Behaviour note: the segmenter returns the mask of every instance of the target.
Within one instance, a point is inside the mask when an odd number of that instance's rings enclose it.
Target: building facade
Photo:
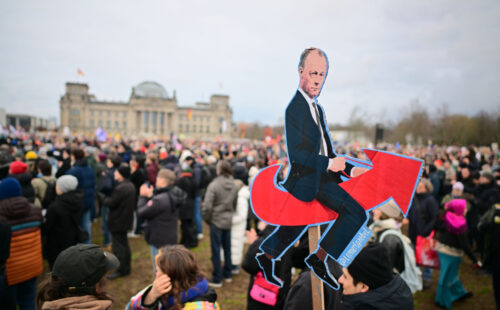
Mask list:
[[[50,129],[51,123],[48,119],[25,114],[18,114],[6,113],[6,126],[11,126],[16,129],[22,129],[28,131],[34,131],[39,129],[43,130]]]
[[[146,81],[132,88],[132,92],[128,102],[114,102],[98,100],[95,95],[89,93],[89,85],[80,83],[66,83],[66,92],[60,99],[60,127],[67,127],[73,132],[91,134],[99,127],[109,134],[119,133],[123,136],[143,136],[147,135],[164,137],[173,134],[183,137],[194,138],[211,138],[219,136],[229,137],[232,121],[232,110],[229,105],[229,96],[223,95],[212,95],[209,102],[200,102],[190,107],[178,106],[175,91],[171,97],[162,85],[155,82]]]

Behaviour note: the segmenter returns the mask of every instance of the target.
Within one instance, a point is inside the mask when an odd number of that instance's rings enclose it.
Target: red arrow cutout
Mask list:
[[[392,197],[406,217],[421,171],[423,163],[421,160],[393,153],[369,149],[363,149],[373,165],[370,170],[359,176],[338,184],[345,190],[367,211],[382,204]],[[251,197],[251,202],[254,213],[262,220],[272,225],[285,225],[290,226],[319,224],[337,219],[337,213],[325,207],[315,200],[311,202],[304,202],[295,198],[280,186],[275,184],[275,177],[281,165],[273,165],[261,170],[252,184]]]

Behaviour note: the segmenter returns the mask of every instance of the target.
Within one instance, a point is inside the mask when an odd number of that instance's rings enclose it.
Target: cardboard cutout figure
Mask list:
[[[366,225],[369,210],[381,205],[389,199],[394,199],[406,216],[421,171],[422,161],[391,153],[372,150],[363,150],[370,159],[371,163],[335,154],[323,110],[317,101],[328,72],[328,58],[322,50],[315,48],[308,48],[302,53],[298,68],[300,79],[299,88],[287,108],[285,115],[285,131],[287,150],[290,167],[287,178],[278,185],[276,179],[279,165],[270,166],[261,170],[252,184],[251,203],[255,214],[262,220],[272,225],[279,225],[275,230],[260,246],[261,252],[256,258],[268,282],[282,287],[282,281],[274,275],[274,263],[303,235],[309,226],[329,223],[319,242],[318,247],[306,258],[305,263],[319,279],[334,289],[340,288],[337,279],[329,272],[327,260],[333,259],[346,268],[368,240],[371,234]]]

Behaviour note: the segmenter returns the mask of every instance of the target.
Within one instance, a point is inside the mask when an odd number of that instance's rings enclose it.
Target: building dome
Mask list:
[[[134,93],[136,97],[145,97],[162,98],[167,99],[168,97],[167,92],[163,86],[156,82],[150,81],[144,81],[136,86],[134,89]]]

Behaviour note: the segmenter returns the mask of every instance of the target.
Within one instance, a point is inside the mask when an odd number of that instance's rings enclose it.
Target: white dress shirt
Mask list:
[[[315,101],[312,99],[299,87],[299,91],[305,99],[309,106],[311,114],[313,119],[319,127],[321,134],[321,141],[322,141],[325,152],[328,152],[327,144],[323,131],[320,120],[317,119],[316,111],[314,105]],[[332,164],[333,159],[329,159],[328,167]],[[328,157],[328,154],[321,154],[321,147],[320,150],[319,154]],[[318,109],[318,115],[320,114],[319,111],[319,106]],[[318,106],[317,102],[316,105]]]

